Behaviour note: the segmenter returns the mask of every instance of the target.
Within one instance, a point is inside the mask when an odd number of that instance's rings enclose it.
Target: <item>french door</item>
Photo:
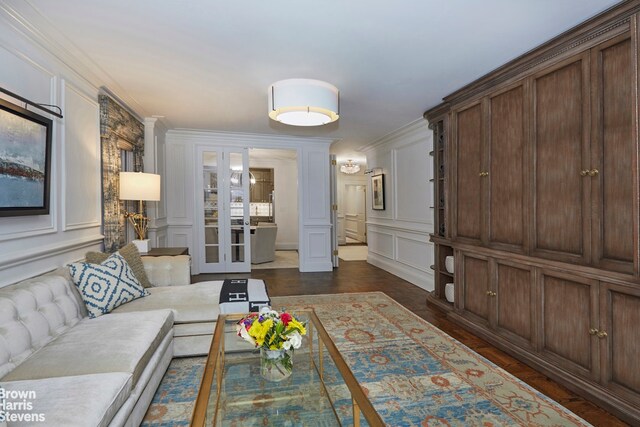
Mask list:
[[[197,163],[199,170],[196,183],[200,193],[196,199],[197,203],[199,251],[199,271],[203,273],[226,272],[250,272],[251,266],[249,200],[249,173],[248,148],[199,147],[197,151]]]

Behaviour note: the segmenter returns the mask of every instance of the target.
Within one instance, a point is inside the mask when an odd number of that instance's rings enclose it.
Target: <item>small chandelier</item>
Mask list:
[[[359,172],[360,171],[360,167],[356,162],[355,164],[352,160],[348,160],[348,161],[340,166],[340,170],[342,173],[349,174],[354,174]]]
[[[319,80],[307,79],[288,79],[276,82],[269,87],[268,97],[269,109],[269,117],[274,120],[288,125],[299,126],[319,126],[339,120],[339,91],[335,86]]]

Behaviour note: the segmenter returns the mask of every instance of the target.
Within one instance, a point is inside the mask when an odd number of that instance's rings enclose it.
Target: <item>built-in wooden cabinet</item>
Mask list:
[[[591,169],[588,173],[594,209],[592,225],[592,264],[598,267],[627,273],[638,272],[637,263],[634,269],[634,259],[637,254],[634,242],[638,241],[636,228],[639,216],[638,204],[634,202],[634,194],[638,195],[637,180],[637,130],[633,121],[637,116],[634,103],[635,77],[633,61],[637,54],[634,50],[634,43],[627,33],[591,48],[592,90]]]
[[[455,257],[455,303],[445,307],[450,318],[632,423],[640,425],[640,237],[639,102],[639,76],[640,0],[629,0],[612,8],[444,98],[444,103],[424,113],[433,130],[444,129],[444,156],[436,157],[436,169],[444,170],[444,210],[434,216],[435,224],[447,224],[432,237],[437,254],[452,253]],[[436,274],[435,290],[427,301],[441,303],[443,275]],[[434,270],[444,268],[438,258]]]
[[[544,358],[553,362],[564,369],[587,378],[597,380],[599,373],[599,343],[596,331],[599,323],[597,307],[598,303],[598,281],[578,277],[572,274],[568,274],[545,269],[541,269],[539,276],[539,288],[541,297],[540,352]]]
[[[534,293],[534,282],[532,270],[529,266],[523,265],[506,260],[465,252],[456,251],[456,257],[458,261],[456,274],[458,278],[458,298],[460,302],[457,306],[457,310],[476,324],[483,324],[495,333],[526,348],[532,348],[535,335],[535,310],[537,306]]]

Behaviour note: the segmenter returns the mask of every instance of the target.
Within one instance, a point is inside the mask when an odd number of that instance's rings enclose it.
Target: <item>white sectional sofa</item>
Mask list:
[[[143,257],[144,268],[152,284],[162,286],[147,288],[150,295],[125,304],[108,314],[92,319],[88,317],[84,304],[65,267],[50,273],[0,289],[0,385],[5,395],[22,390],[32,407],[27,411],[34,418],[17,422],[9,420],[8,425],[103,426],[138,426],[173,356],[206,355],[219,311],[218,300],[222,281],[190,284],[189,256],[177,257]],[[44,423],[37,421],[44,415]]]

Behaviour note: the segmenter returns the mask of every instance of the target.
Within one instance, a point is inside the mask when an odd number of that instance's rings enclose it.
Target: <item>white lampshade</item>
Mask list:
[[[339,91],[335,86],[319,80],[307,79],[288,79],[279,81],[271,85],[268,92],[269,112],[269,117],[274,120],[285,124],[297,126],[317,126],[333,122],[339,119]]]
[[[160,201],[160,175],[148,173],[136,172],[120,172],[120,191],[119,198],[122,200],[133,200]]]

